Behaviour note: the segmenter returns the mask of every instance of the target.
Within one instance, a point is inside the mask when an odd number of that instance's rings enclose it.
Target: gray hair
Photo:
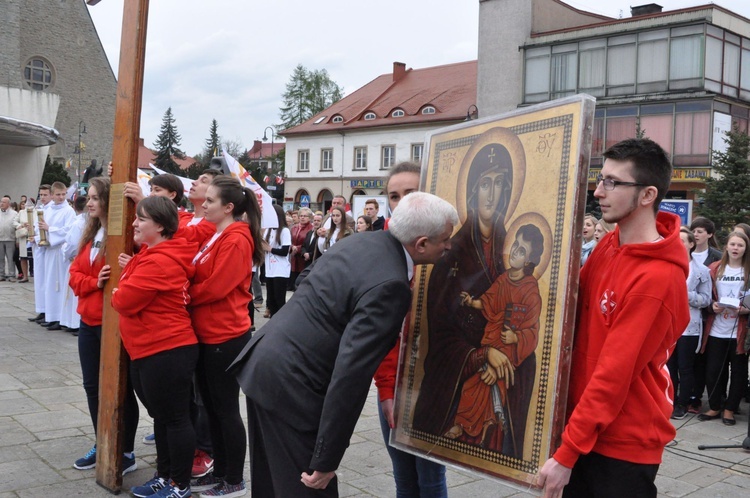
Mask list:
[[[309,208],[305,207],[303,207],[299,209],[298,214],[298,215],[302,215],[303,213],[309,215],[312,220],[313,215],[313,211]]]
[[[433,239],[441,235],[445,230],[446,222],[456,226],[459,220],[456,209],[448,202],[434,195],[423,192],[413,192],[403,198],[393,212],[388,226],[389,230],[399,242],[406,245],[423,236]]]

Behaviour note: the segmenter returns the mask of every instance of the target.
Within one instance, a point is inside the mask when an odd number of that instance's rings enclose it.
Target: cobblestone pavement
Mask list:
[[[0,498],[23,497],[110,496],[94,482],[94,470],[78,471],[72,467],[74,460],[86,453],[95,442],[81,380],[76,339],[64,331],[47,331],[26,320],[33,314],[33,285],[0,281]],[[660,497],[733,497],[750,496],[750,453],[741,449],[700,451],[698,444],[739,444],[747,434],[748,405],[743,403],[736,427],[726,427],[718,421],[700,423],[692,417],[677,422],[677,438],[667,450],[657,480]],[[339,472],[340,494],[345,497],[387,497],[396,495],[390,463],[380,432],[376,404],[376,393],[373,387]],[[449,494],[453,497],[518,497],[531,495],[497,482],[464,472],[448,469]],[[125,476],[123,488],[128,489],[149,479],[154,471],[155,447],[141,444],[141,438],[152,431],[152,423],[143,409],[136,446],[137,471]],[[258,326],[266,321],[259,317]]]

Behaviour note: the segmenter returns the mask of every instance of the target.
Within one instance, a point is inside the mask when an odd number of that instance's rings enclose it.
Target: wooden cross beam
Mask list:
[[[121,272],[117,259],[120,253],[132,254],[133,234],[131,223],[135,214],[134,203],[123,196],[123,184],[127,181],[136,182],[147,24],[149,0],[124,0],[124,8],[117,89],[113,149],[113,161],[112,186],[109,203],[106,263],[112,267],[111,277],[104,289],[104,306],[100,370],[99,375],[99,405],[97,435],[97,455],[96,478],[97,483],[115,494],[121,492],[122,480],[121,466],[123,453],[123,413],[127,374],[127,357],[122,345],[119,332],[118,315],[111,307],[111,291],[117,285]],[[100,0],[86,0],[89,5],[95,5]]]

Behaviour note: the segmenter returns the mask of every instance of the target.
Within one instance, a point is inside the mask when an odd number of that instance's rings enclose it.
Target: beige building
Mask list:
[[[629,18],[615,19],[580,11],[558,0],[481,0],[480,4],[479,29],[478,105],[484,116],[579,93],[586,93],[597,97],[589,187],[593,191],[593,180],[602,167],[602,152],[609,146],[640,131],[660,144],[669,153],[674,165],[673,183],[668,198],[694,199],[694,190],[704,188],[704,179],[711,174],[711,150],[724,150],[724,133],[734,125],[747,133],[750,116],[750,20],[714,4],[668,11],[655,4],[633,7]]]

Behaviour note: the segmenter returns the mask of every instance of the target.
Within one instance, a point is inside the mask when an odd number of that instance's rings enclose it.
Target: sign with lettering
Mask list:
[[[711,168],[673,168],[672,181],[691,182],[706,182],[704,181],[711,176]],[[592,183],[596,182],[596,178],[601,172],[601,168],[590,168],[588,175],[588,181]]]
[[[385,184],[384,180],[380,179],[360,179],[356,180],[351,180],[350,183],[351,188],[360,189],[380,189],[384,188]]]
[[[668,200],[664,200],[660,203],[659,210],[676,214],[680,217],[682,225],[689,225],[692,219],[692,214],[693,200],[670,199]]]

